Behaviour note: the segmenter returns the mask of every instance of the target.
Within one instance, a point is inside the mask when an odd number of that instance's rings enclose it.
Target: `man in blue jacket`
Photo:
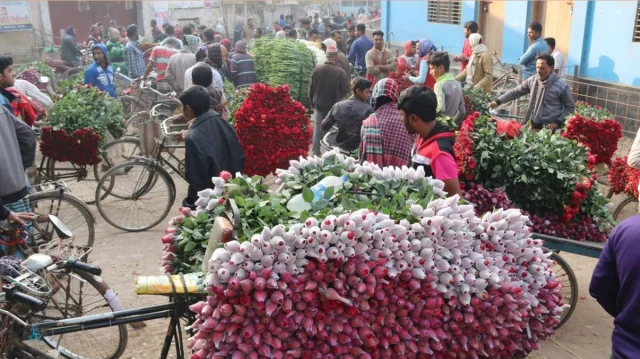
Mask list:
[[[527,35],[530,42],[529,46],[525,53],[519,58],[519,62],[522,67],[522,79],[525,80],[536,74],[536,56],[541,53],[548,53],[548,46],[542,37],[542,25],[538,22],[532,22],[528,27]]]
[[[614,328],[612,336],[612,359],[630,359],[640,357],[640,260],[640,248],[638,244],[640,240],[640,216],[633,216],[624,221],[617,226],[604,246],[603,250],[593,274],[590,285],[589,292],[608,313],[614,317]]]
[[[361,68],[359,75],[363,77],[367,74],[366,62],[365,58],[367,52],[373,48],[373,43],[366,35],[366,28],[365,24],[357,24],[356,29],[356,34],[358,38],[353,42],[349,51],[348,58],[349,62],[353,64],[357,67]]]
[[[92,51],[94,62],[85,72],[84,84],[93,86],[115,98],[117,97],[114,85],[114,72],[108,61],[107,49],[104,44],[99,43],[99,44],[94,45]]]

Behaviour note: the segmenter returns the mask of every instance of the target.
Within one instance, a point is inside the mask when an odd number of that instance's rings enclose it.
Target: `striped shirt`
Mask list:
[[[152,51],[149,60],[154,62],[154,69],[157,74],[156,80],[161,81],[165,80],[166,76],[166,72],[168,65],[170,57],[180,51],[172,47],[160,46],[156,46]]]
[[[237,87],[242,87],[251,85],[258,82],[255,70],[254,58],[250,55],[245,53],[235,53],[230,61],[230,69],[231,75],[234,80],[234,85]]]

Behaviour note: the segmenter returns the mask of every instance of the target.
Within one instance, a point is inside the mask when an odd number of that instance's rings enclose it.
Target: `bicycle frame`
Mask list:
[[[54,358],[50,356],[24,344],[23,341],[28,339],[27,335],[34,335],[38,337],[58,335],[108,327],[116,325],[127,324],[156,319],[171,318],[168,330],[162,347],[161,358],[166,359],[174,339],[176,343],[176,353],[178,359],[184,359],[184,349],[181,337],[181,327],[180,319],[185,318],[185,314],[189,313],[187,297],[176,297],[176,301],[169,304],[99,314],[82,317],[28,324],[6,311],[0,309],[0,312],[11,317],[22,326],[31,328],[30,332],[25,334],[18,340],[12,343],[13,347],[11,351],[13,357],[22,358],[21,354],[29,357],[34,356],[40,358]]]

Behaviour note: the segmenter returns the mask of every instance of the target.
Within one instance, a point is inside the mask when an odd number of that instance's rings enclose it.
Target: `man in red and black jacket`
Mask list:
[[[444,191],[450,196],[462,193],[458,179],[458,170],[454,153],[455,131],[436,121],[437,113],[437,99],[435,93],[430,88],[423,86],[412,86],[401,94],[398,104],[398,108],[401,112],[404,124],[410,134],[417,134],[416,143],[412,152],[412,166],[416,168],[422,166],[427,176],[431,176],[445,183]]]

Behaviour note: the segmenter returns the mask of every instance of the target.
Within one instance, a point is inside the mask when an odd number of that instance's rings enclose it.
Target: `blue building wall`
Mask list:
[[[579,65],[580,76],[591,79],[640,87],[640,43],[632,43],[632,36],[637,10],[637,1],[574,1],[568,58],[568,66]],[[453,53],[459,53],[464,39],[462,32],[463,23],[470,20],[477,20],[477,3],[473,1],[463,1],[461,25],[440,24],[427,22],[427,1],[393,1],[382,1],[382,27],[385,33],[392,32],[390,40],[393,44],[401,45],[405,40],[416,39],[426,36],[434,40],[438,47]],[[518,63],[518,59],[528,46],[526,34],[532,11],[531,1],[507,1],[505,11],[502,60],[508,63]]]
[[[405,1],[393,0],[391,1],[382,1],[382,28],[386,35],[391,33],[390,41],[394,44],[401,45],[408,40],[417,40],[424,37],[427,37],[434,41],[437,47],[453,53],[460,53],[464,42],[463,25],[466,21],[475,20],[476,14],[476,1],[463,1],[462,6],[461,23],[458,25],[435,23],[431,23],[427,21],[427,1]]]
[[[589,4],[593,7],[592,18],[585,21],[590,24],[590,42],[583,46],[589,46],[589,50],[582,59],[581,74],[586,77],[599,80],[636,86],[640,86],[640,43],[632,43],[632,36],[638,3],[634,1],[599,1]]]

